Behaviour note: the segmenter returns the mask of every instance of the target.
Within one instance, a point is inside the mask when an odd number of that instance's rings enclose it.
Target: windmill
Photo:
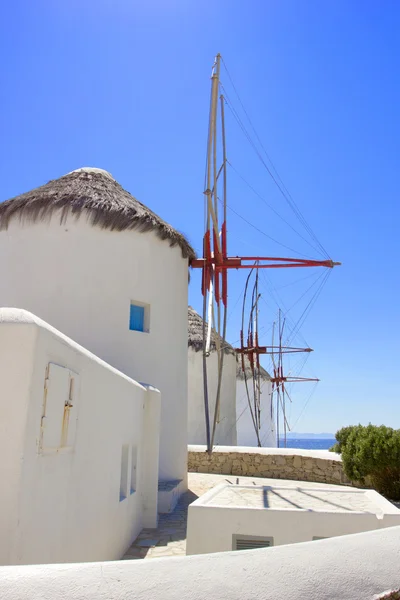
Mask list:
[[[284,345],[283,338],[286,319],[281,317],[283,312],[279,309],[279,329],[278,342],[275,346],[275,323],[273,324],[272,339],[272,345],[262,347],[259,343],[259,303],[261,296],[259,289],[259,272],[252,269],[248,275],[244,289],[242,309],[242,325],[240,335],[241,346],[235,349],[241,361],[245,384],[248,406],[256,436],[258,447],[263,446],[260,438],[262,405],[261,400],[262,389],[260,374],[261,370],[260,355],[270,355],[273,363],[273,376],[271,380],[272,388],[269,400],[270,410],[272,420],[274,401],[276,402],[277,434],[277,442],[279,447],[279,413],[283,412],[284,422],[284,433],[286,441],[286,431],[289,427],[286,416],[286,399],[292,400],[284,383],[303,381],[319,381],[315,379],[289,376],[284,376],[283,358],[284,354],[312,353],[312,349],[308,347],[303,348]],[[253,274],[255,279],[251,295],[250,308],[247,308],[250,281]],[[249,378],[245,366],[245,358],[247,360],[251,375]],[[247,314],[247,337],[245,341],[246,330],[245,324]],[[249,385],[250,379],[252,383],[252,390]]]
[[[208,131],[204,197],[205,197],[205,230],[203,240],[203,257],[191,260],[191,268],[202,270],[202,280],[201,289],[203,297],[203,378],[206,436],[208,454],[212,453],[219,414],[222,378],[224,363],[223,342],[226,338],[228,297],[228,271],[232,269],[240,270],[245,269],[255,270],[318,267],[332,268],[339,264],[330,259],[320,260],[264,256],[246,256],[228,257],[227,215],[227,160],[224,111],[225,105],[225,98],[221,88],[220,75],[222,57],[218,53],[213,64],[211,79],[211,98]],[[213,328],[216,333],[218,361],[218,378],[214,414],[210,416],[207,365],[207,360],[210,354],[211,334]],[[257,341],[255,337],[251,341],[255,349],[247,353],[258,361]],[[245,347],[242,342],[242,356]],[[252,335],[257,336],[257,330]]]
[[[273,324],[271,355],[273,366],[273,376],[271,379],[272,386],[271,397],[271,404],[273,405],[275,399],[276,409],[276,419],[277,445],[279,448],[280,442],[280,413],[282,413],[283,421],[284,444],[286,448],[287,440],[287,433],[290,429],[286,413],[286,404],[287,400],[292,401],[286,384],[290,383],[309,382],[319,382],[319,378],[309,378],[285,374],[283,356],[285,353],[300,352],[312,352],[311,348],[288,348],[283,345],[283,337],[285,328],[286,320],[282,315],[282,311],[279,310],[278,322]],[[275,331],[276,325],[278,329],[278,344],[274,346]]]

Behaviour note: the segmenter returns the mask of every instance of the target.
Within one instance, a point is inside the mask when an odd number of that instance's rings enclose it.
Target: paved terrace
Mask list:
[[[188,506],[198,498],[217,485],[224,482],[228,482],[234,485],[246,485],[280,487],[292,487],[297,484],[303,490],[321,488],[321,483],[287,480],[266,479],[228,475],[188,473],[188,490],[180,499],[173,513],[160,515],[158,529],[144,529],[125,554],[124,560],[143,559],[171,556],[184,556],[186,552],[186,534]],[[346,494],[353,492],[354,488],[339,486],[329,485],[329,489],[336,489],[342,501],[353,502],[354,493],[350,497]],[[349,510],[356,508],[350,504]],[[319,497],[319,501],[323,498]]]
[[[355,511],[373,513],[381,513],[382,509],[368,497],[368,492],[356,490],[349,491],[337,490],[311,490],[303,485],[294,489],[286,489],[275,482],[273,487],[267,487],[255,486],[251,488],[239,486],[228,485],[213,496],[207,501],[207,505],[212,506],[241,507],[247,508],[298,509],[317,511],[342,512],[350,512]]]

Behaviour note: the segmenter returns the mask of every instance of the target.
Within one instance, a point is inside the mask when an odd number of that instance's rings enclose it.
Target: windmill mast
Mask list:
[[[203,319],[203,383],[207,452],[211,455],[217,426],[220,416],[220,401],[224,360],[224,345],[226,338],[228,291],[228,271],[232,269],[239,270],[321,267],[330,269],[339,264],[328,258],[324,260],[263,256],[265,257],[228,257],[226,219],[227,205],[226,198],[227,178],[226,167],[227,163],[225,137],[224,110],[225,98],[220,95],[221,139],[219,153],[222,149],[222,165],[218,167],[218,98],[220,86],[221,55],[217,54],[214,61],[211,77],[211,93],[207,145],[207,156],[205,178],[205,231],[203,239],[203,257],[190,260],[190,268],[198,268],[202,271]],[[248,355],[257,371],[254,390],[258,399],[260,383],[259,372],[259,353],[271,353],[258,347],[258,320],[257,312],[255,322],[252,328],[256,336],[248,343],[246,348],[242,342],[241,352]],[[210,392],[208,382],[207,361],[214,343],[218,360],[218,377],[216,393],[210,407]],[[261,445],[258,434],[257,422],[260,418],[258,400],[254,406],[255,424],[259,446]],[[223,174],[223,191],[219,199],[218,195],[218,179]],[[213,408],[213,425],[211,429],[210,408]],[[221,200],[223,205],[223,211],[218,211],[218,205]],[[295,349],[285,351],[298,351]]]
[[[205,225],[205,231],[203,251],[204,256],[211,254],[211,232],[213,232],[214,248],[220,249],[220,244],[218,226],[217,182],[218,178],[217,165],[217,117],[220,65],[221,55],[217,54],[212,70],[211,96],[208,133],[206,171],[206,188],[204,192],[206,198]],[[210,264],[209,268],[204,268],[202,273],[203,307],[203,377],[206,431],[207,451],[211,453],[215,431],[215,424],[211,435],[210,424],[207,369],[207,359],[210,353],[213,318],[213,284],[216,288],[216,282],[213,276],[213,269]],[[219,363],[217,371],[221,372],[221,359],[220,352],[218,352]],[[218,332],[220,329],[220,310],[218,305]],[[218,408],[216,404],[214,422],[217,418]],[[216,338],[217,347],[220,341]],[[220,381],[218,387],[220,388]]]

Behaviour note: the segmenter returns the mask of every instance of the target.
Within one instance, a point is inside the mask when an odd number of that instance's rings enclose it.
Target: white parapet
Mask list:
[[[399,587],[400,541],[400,526],[382,530],[319,541],[255,550],[186,557],[172,557],[141,561],[106,562],[89,564],[0,567],[0,597],[9,600],[41,600],[45,599],[81,600],[119,600],[123,599],[148,600],[203,600],[207,598],[222,600],[285,600],[292,598],[299,600],[371,600],[377,594]]]
[[[400,525],[400,510],[375,491],[303,482],[287,482],[283,485],[273,481],[268,485],[257,485],[254,479],[250,485],[236,485],[224,482],[210,490],[189,506],[187,536],[187,554],[200,554],[258,547],[275,546],[316,540],[376,529]]]
[[[156,522],[160,409],[160,393],[153,388],[141,385],[118,371],[27,311],[4,307],[0,312],[0,472],[1,477],[0,548],[0,565],[19,564],[77,562],[118,559],[144,526],[155,526]]]

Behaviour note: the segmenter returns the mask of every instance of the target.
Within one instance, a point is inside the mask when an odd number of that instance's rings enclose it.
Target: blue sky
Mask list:
[[[400,5],[394,1],[239,1],[189,2],[182,0],[56,2],[19,0],[3,5],[1,26],[0,199],[4,200],[84,165],[108,169],[123,186],[189,237],[199,251],[203,232],[203,179],[211,65],[215,54],[221,52],[255,128],[292,196],[329,254],[344,265],[334,270],[301,333],[315,350],[303,374],[319,376],[321,380],[306,408],[310,388],[294,388],[290,419],[298,431],[333,431],[345,424],[370,421],[400,427],[400,405],[396,379],[399,324],[398,176],[400,136],[398,63],[400,54]],[[231,254],[252,255],[293,254],[268,239],[267,234],[299,252],[310,254],[310,249],[230,169],[228,195],[230,207],[264,233],[260,233],[229,211],[229,243]],[[284,216],[297,231],[301,229],[232,118],[227,113],[228,157],[232,164],[270,205]],[[267,290],[275,287],[287,307],[295,303],[320,274],[268,272],[268,279],[262,277],[264,344],[270,341],[269,328],[277,309]],[[233,343],[239,336],[240,295],[245,274],[231,273],[229,338]],[[197,276],[193,277],[189,299],[196,308],[202,308]],[[239,105],[224,70],[221,78],[234,104]],[[290,314],[295,321],[310,296],[306,295]]]

